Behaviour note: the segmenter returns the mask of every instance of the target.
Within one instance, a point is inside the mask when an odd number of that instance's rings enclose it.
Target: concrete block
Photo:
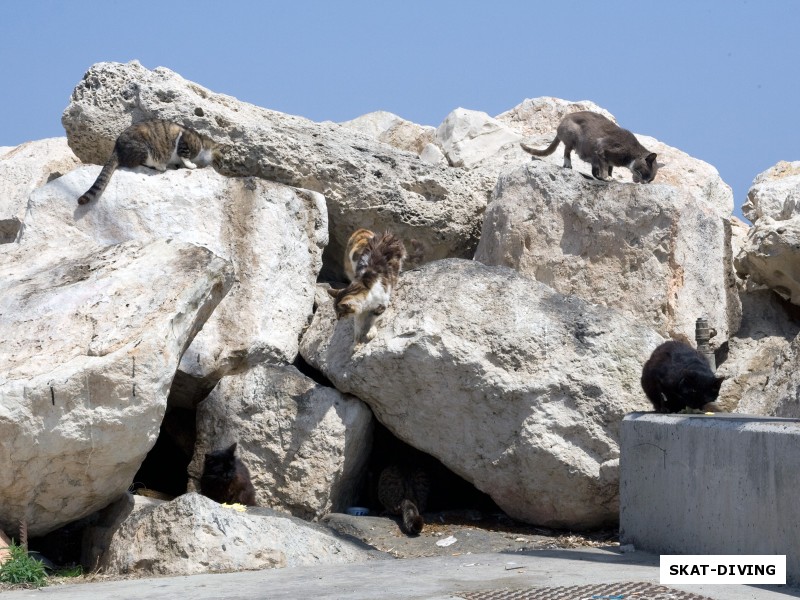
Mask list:
[[[624,418],[620,434],[620,544],[632,544],[638,549],[660,554],[785,554],[787,558],[787,582],[800,583],[800,420],[729,414],[705,415],[665,415],[649,413],[632,413]]]

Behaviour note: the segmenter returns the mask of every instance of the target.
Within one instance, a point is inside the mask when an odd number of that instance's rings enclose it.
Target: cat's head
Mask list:
[[[334,298],[334,309],[338,320],[360,312],[364,301],[364,298],[368,292],[366,288],[358,282],[354,282],[347,287],[339,290],[328,288],[329,295]]]
[[[640,157],[634,160],[630,168],[634,183],[649,183],[653,181],[657,173],[658,168],[657,157],[656,153],[651,153],[646,156]]]
[[[225,449],[212,452],[205,454],[205,461],[206,465],[218,465],[230,463],[233,463],[235,459],[235,454],[237,446],[236,441],[232,445]]]
[[[229,150],[229,146],[225,144],[217,142],[210,138],[205,136],[201,136],[201,147],[194,161],[198,166],[203,167],[211,165],[219,165],[224,159]]]
[[[718,377],[711,374],[695,371],[690,371],[684,375],[680,383],[682,396],[687,400],[687,405],[696,408],[700,408],[704,405],[715,402],[717,400],[724,377]]]

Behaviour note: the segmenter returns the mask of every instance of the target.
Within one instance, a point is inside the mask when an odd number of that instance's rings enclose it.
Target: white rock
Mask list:
[[[766,215],[762,215],[750,230],[746,241],[735,260],[736,271],[739,276],[747,279],[749,283],[766,286],[794,304],[800,305],[800,215],[783,220],[776,220]]]
[[[244,513],[226,507],[198,494],[188,493],[170,502],[137,511],[118,528],[98,566],[107,573],[158,575],[180,575],[314,565],[362,562],[370,559],[371,553],[354,544],[337,537],[319,526],[312,526],[294,518],[277,515],[266,509],[251,509]]]
[[[373,341],[353,348],[351,319],[335,320],[331,302],[321,305],[301,343],[301,354],[344,392],[354,394],[369,404],[378,419],[402,440],[440,460],[447,468],[489,494],[508,515],[527,522],[556,527],[594,527],[614,523],[618,518],[618,426],[624,413],[651,409],[638,383],[643,362],[663,338],[620,313],[559,294],[546,286],[504,267],[488,267],[474,261],[451,260],[433,262],[403,274]]]
[[[143,167],[134,170],[120,169],[115,173],[100,201],[79,207],[75,199],[91,186],[101,168],[87,165],[32,193],[20,242],[25,247],[89,243],[114,244],[129,240],[176,239],[204,246],[234,265],[237,280],[230,294],[210,318],[182,359],[180,370],[213,386],[222,375],[265,360],[282,363],[292,362],[297,354],[300,334],[310,318],[322,251],[327,241],[327,213],[322,195],[253,178],[227,178],[209,169],[167,171],[162,173]]]
[[[345,122],[340,123],[343,127],[357,131],[365,135],[377,139],[394,125],[404,120],[396,114],[386,111],[374,111]]]
[[[719,208],[700,201],[684,189],[656,183],[642,185],[590,180],[575,172],[540,161],[534,161],[500,176],[484,221],[482,237],[474,258],[484,264],[509,266],[548,285],[564,294],[573,294],[585,300],[624,311],[668,337],[694,340],[695,319],[705,316],[722,342],[738,327],[739,302],[730,267],[730,233]]]
[[[436,139],[451,165],[470,168],[493,156],[504,147],[518,147],[518,142],[523,138],[520,134],[512,130],[483,112],[461,108],[457,108],[448,115],[436,131]],[[518,156],[522,158],[522,150],[517,150]]]
[[[0,266],[0,385],[0,457],[7,485],[0,486],[0,529],[16,531],[20,518],[27,519],[30,536],[40,535],[102,508],[127,490],[141,462],[156,440],[171,383],[181,355],[232,284],[233,269],[207,249],[181,242],[160,240],[147,244],[134,242],[103,248],[72,248],[67,240],[50,251],[37,247],[30,251],[18,245],[3,251]]]
[[[0,148],[0,243],[9,242],[14,240],[20,228],[27,205],[28,197],[33,190],[68,172],[81,163],[68,147],[66,137],[28,142],[15,147]]]
[[[181,122],[232,146],[221,169],[227,174],[255,176],[324,194],[328,207],[330,242],[325,252],[324,275],[341,276],[341,260],[349,235],[361,226],[377,231],[390,230],[404,239],[418,239],[428,260],[449,256],[471,257],[478,240],[481,219],[494,181],[489,175],[427,164],[416,157],[334,123],[316,123],[302,118],[260,108],[208,90],[163,67],[149,71],[137,63],[98,63],[91,68],[73,92],[71,102],[61,117],[72,149],[85,162],[104,163],[109,155],[117,135],[135,120],[157,117]]]
[[[447,164],[447,160],[440,148],[433,143],[430,143],[425,146],[420,154],[420,158],[425,162],[435,165],[440,164]]]
[[[569,114],[582,111],[589,111],[599,113],[615,122],[615,118],[609,112],[590,101],[579,101],[575,102],[552,97],[538,97],[531,99],[526,99],[515,107],[496,116],[495,119],[526,137],[543,136],[548,139],[547,144],[555,137],[556,128],[563,118]]]
[[[316,519],[332,511],[342,512],[351,504],[364,471],[371,447],[372,413],[366,405],[356,398],[317,384],[293,367],[276,367],[262,364],[242,374],[224,377],[197,410],[197,439],[194,458],[189,467],[190,489],[198,489],[205,453],[224,448],[238,441],[237,454],[249,469],[256,492],[258,505],[286,509],[299,518]]]
[[[763,216],[768,216],[775,220],[783,220],[800,215],[800,161],[791,162],[781,161],[774,166],[759,174],[754,180],[748,194],[747,199],[742,208],[743,215],[754,224]]]
[[[774,416],[775,400],[768,384],[774,375],[774,365],[789,348],[793,340],[800,332],[800,326],[797,321],[798,309],[782,299],[769,289],[741,291],[742,317],[741,327],[728,341],[727,359],[718,369],[716,375],[725,377],[718,402],[724,408],[742,413]]]
[[[746,387],[742,390],[737,412],[748,414],[754,414],[790,418],[800,418],[800,366],[800,339],[797,335],[791,340],[781,340],[776,336],[770,342],[762,342],[754,361],[760,370],[756,369],[750,378],[745,381]]]
[[[419,125],[386,111],[376,111],[341,124],[342,126],[365,134],[400,150],[421,154],[425,147],[434,141],[435,133],[435,127]]]

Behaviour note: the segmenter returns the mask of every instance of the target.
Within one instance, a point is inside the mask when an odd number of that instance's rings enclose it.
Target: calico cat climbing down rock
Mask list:
[[[546,156],[552,154],[560,142],[564,144],[564,168],[572,168],[571,153],[574,149],[580,158],[591,164],[593,176],[597,179],[609,181],[614,166],[625,166],[631,171],[634,183],[651,183],[656,175],[658,167],[656,160],[657,155],[645,149],[631,132],[618,126],[602,115],[588,111],[571,113],[563,118],[557,129],[556,137],[546,149],[537,150],[521,142],[521,147],[527,152],[535,156]]]
[[[115,170],[119,167],[133,168],[139,166],[148,166],[163,172],[170,166],[191,168],[207,166],[220,157],[223,146],[187,127],[166,120],[149,120],[132,125],[123,131],[117,139],[111,156],[103,168],[92,187],[77,200],[82,205],[99,198],[107,186]]]
[[[345,274],[349,282],[353,282],[362,271],[366,265],[366,259],[362,262],[369,243],[375,236],[374,232],[362,228],[355,231],[349,238],[345,254],[344,263]]]
[[[642,388],[657,412],[666,413],[675,413],[687,408],[715,412],[719,410],[715,402],[718,396],[723,378],[714,375],[705,357],[699,352],[687,344],[675,341],[668,341],[657,347],[644,365],[641,378]]]
[[[401,516],[401,530],[408,535],[417,535],[423,530],[424,520],[420,513],[425,510],[430,490],[430,480],[426,471],[418,467],[391,465],[382,470],[378,483],[378,499],[389,514]]]
[[[238,443],[234,443],[228,448],[206,454],[203,472],[200,481],[200,493],[220,503],[237,503],[256,507],[255,490],[250,478],[249,470],[235,454]]]
[[[354,320],[354,339],[357,344],[374,338],[376,321],[385,311],[388,306],[393,289],[396,285],[406,252],[403,242],[396,236],[388,232],[378,235],[364,229],[359,229],[351,235],[345,253],[344,264],[348,276],[352,275],[351,283],[341,290],[329,289],[328,293],[334,298],[334,307],[338,320],[353,314]]]

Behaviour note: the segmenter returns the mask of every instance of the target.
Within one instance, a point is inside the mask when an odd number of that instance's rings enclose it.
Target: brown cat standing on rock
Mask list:
[[[194,168],[207,166],[220,157],[222,145],[204,136],[189,128],[173,122],[155,119],[137,123],[124,130],[117,139],[111,156],[104,166],[92,187],[77,200],[82,205],[99,198],[107,186],[113,173],[119,166],[130,168],[141,166],[148,166],[163,172],[170,166]]]
[[[563,118],[557,129],[556,137],[546,149],[538,150],[521,143],[521,147],[527,152],[535,156],[547,156],[553,153],[560,142],[564,144],[564,168],[572,168],[571,153],[574,149],[581,159],[591,164],[593,177],[606,181],[610,180],[613,166],[625,166],[630,170],[635,183],[651,183],[656,175],[658,167],[656,160],[657,155],[645,149],[631,132],[618,126],[602,115],[588,111],[583,111],[570,114]]]

